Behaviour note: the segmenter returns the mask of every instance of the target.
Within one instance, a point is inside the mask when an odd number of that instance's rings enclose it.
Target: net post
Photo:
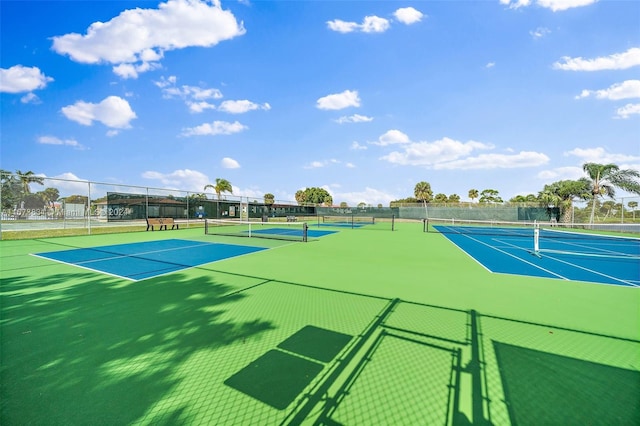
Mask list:
[[[308,240],[308,226],[306,222],[304,222],[303,225],[303,242],[307,242]]]
[[[423,232],[428,232],[428,219],[424,218],[423,221]]]
[[[392,218],[391,225],[391,230],[394,231],[395,231],[395,215],[392,215],[391,220]]]
[[[539,242],[539,237],[540,231],[538,222],[534,222],[534,254],[538,256],[539,256],[540,251]]]

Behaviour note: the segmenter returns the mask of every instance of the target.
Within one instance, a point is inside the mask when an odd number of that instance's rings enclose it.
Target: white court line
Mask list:
[[[37,254],[29,254],[32,256],[66,265],[72,266],[110,276],[134,282],[142,281],[148,279],[154,278],[180,271],[184,271],[198,267],[207,263],[213,263],[214,261],[192,266],[185,266],[178,270],[174,270],[139,279],[132,278],[115,274],[83,265],[90,263],[129,257],[136,257],[145,254],[157,253],[204,246],[226,244],[215,242],[194,242],[194,244],[180,247],[176,247],[169,249],[158,250],[138,253],[130,255],[117,255],[113,257],[109,257],[74,263],[51,258]],[[183,266],[176,263],[150,259],[144,259],[155,263]],[[95,250],[100,247],[88,247],[84,248],[77,248],[74,250],[88,250],[103,251],[101,250]],[[240,255],[234,256],[234,258],[256,253],[251,252]],[[218,259],[218,261],[229,259],[230,258]]]
[[[488,247],[494,250],[518,260],[522,262],[530,265],[538,269],[548,273],[561,279],[570,280],[570,279],[563,276],[552,271],[546,269],[535,264],[536,263],[529,262],[522,258],[514,255],[477,239],[472,237],[469,235],[460,233],[462,234],[458,234],[461,235]],[[469,253],[461,247],[457,246],[460,248],[477,262],[482,264]],[[483,265],[486,269],[493,273],[495,272]],[[513,246],[522,249],[522,247]]]
[[[556,258],[547,254],[545,254],[545,258],[551,259],[551,260],[569,265],[575,268],[584,270],[585,271],[620,282],[634,287],[638,287],[638,285],[630,281],[621,279],[616,277],[605,274],[595,270],[583,267],[579,265]],[[499,239],[495,239],[493,240],[519,249],[524,249],[521,247]],[[608,284],[606,283],[598,283],[601,284]],[[541,252],[545,253],[544,250]],[[610,285],[615,285],[614,283]],[[563,278],[568,279],[569,278]]]

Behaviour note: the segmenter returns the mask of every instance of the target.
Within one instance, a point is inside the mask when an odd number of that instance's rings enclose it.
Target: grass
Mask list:
[[[639,395],[640,378],[640,292],[635,288],[491,273],[439,234],[422,233],[422,223],[397,222],[395,233],[378,225],[355,229],[336,229],[340,232],[304,244],[205,236],[201,228],[154,232],[128,232],[0,241],[0,360],[0,424],[229,424],[406,424],[535,423],[538,412],[549,416],[543,421],[576,424],[581,420],[564,417],[565,406],[596,424],[635,422],[640,416],[640,403],[628,395]],[[29,254],[53,250],[159,240],[169,238],[260,245],[271,249],[141,281],[134,282],[35,257]],[[291,384],[284,392],[269,392],[269,383]],[[316,346],[320,341],[337,342],[335,351]],[[536,381],[526,378],[533,371]]]

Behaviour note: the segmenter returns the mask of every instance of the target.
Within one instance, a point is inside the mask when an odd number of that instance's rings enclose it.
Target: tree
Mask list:
[[[449,203],[459,203],[460,201],[460,197],[459,195],[454,193],[454,194],[449,195],[448,200]]]
[[[415,185],[414,194],[417,200],[422,201],[425,209],[425,216],[428,217],[427,203],[431,201],[433,194],[431,187],[429,183],[424,181],[421,181]]]
[[[358,202],[357,208],[363,209],[368,205],[364,202],[360,202],[359,204]]]
[[[593,201],[590,218],[590,223],[593,223],[595,215],[595,201],[600,197],[607,196],[614,199],[616,188],[640,195],[640,172],[633,169],[621,169],[615,164],[584,163],[583,170],[588,176],[590,180],[590,189]]]
[[[573,200],[577,198],[584,200],[590,198],[589,181],[585,178],[576,181],[572,180],[564,180],[555,182],[546,186],[538,195],[539,202],[548,209],[555,207],[559,208],[560,212],[560,223],[571,223],[571,217]]]
[[[340,203],[340,208],[348,208],[348,203],[343,201],[343,202]]]
[[[323,188],[316,187],[304,188],[301,198],[305,203],[320,204],[324,204],[329,206],[332,205],[333,200],[331,195]],[[296,193],[296,199],[298,202],[298,193]]]
[[[498,195],[499,193],[500,192],[494,189],[485,189],[480,193],[480,197],[479,202],[482,203],[501,203],[503,202],[502,198]]]
[[[637,208],[638,204],[638,202],[636,201],[631,201],[626,205],[632,210],[633,220],[635,220],[635,209]]]
[[[58,200],[60,195],[59,190],[56,188],[50,187],[48,188],[47,188],[43,191],[38,192],[37,195],[40,195],[41,197],[45,202],[48,206],[52,207],[54,202]]]
[[[435,195],[434,200],[435,202],[440,203],[446,203],[448,199],[448,197],[443,193],[439,193]]]
[[[476,189],[470,189],[468,193],[468,197],[470,198],[472,202],[476,199],[477,199],[479,195],[479,191]]]
[[[213,189],[217,195],[219,201],[222,192],[227,192],[232,193],[232,185],[228,180],[220,178],[215,178],[215,185],[210,184],[204,185],[204,192],[208,189]]]
[[[264,204],[268,206],[274,205],[275,197],[274,195],[270,193],[266,193],[264,196]]]
[[[31,194],[30,187],[30,183],[36,183],[44,186],[44,178],[36,176],[34,172],[30,171],[26,172],[21,172],[20,170],[16,170],[16,174],[21,184],[23,194]]]
[[[305,196],[305,192],[302,190],[297,190],[295,194],[295,199],[298,203],[299,205],[305,203],[306,201]]]

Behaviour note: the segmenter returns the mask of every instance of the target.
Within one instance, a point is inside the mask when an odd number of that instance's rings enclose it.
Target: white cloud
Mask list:
[[[240,168],[240,164],[235,160],[231,158],[227,157],[226,157],[221,160],[221,166],[226,169],[235,169]]]
[[[495,62],[490,62],[485,65],[485,68],[489,69],[495,67]]]
[[[331,194],[335,205],[338,205],[342,202],[346,202],[350,208],[356,207],[359,203],[363,202],[368,205],[375,206],[381,203],[384,207],[388,207],[390,202],[399,198],[399,197],[374,188],[366,187],[363,191],[345,192],[330,191],[327,189]]]
[[[494,145],[475,141],[461,142],[446,137],[434,142],[415,142],[401,145],[403,151],[394,151],[380,158],[396,165],[404,165],[423,166],[435,169],[486,169],[531,167],[546,164],[550,159],[543,153],[532,152],[506,153],[508,154],[491,153],[472,156],[475,152],[495,149]]]
[[[211,47],[221,42],[244,34],[245,30],[230,11],[223,10],[218,1],[170,0],[159,5],[158,9],[145,9],[139,8],[126,10],[107,22],[96,22],[90,25],[85,34],[71,33],[60,36],[53,37],[53,50],[62,55],[67,55],[75,62],[94,64],[108,63],[116,65],[113,71],[124,78],[135,78],[137,74],[158,66],[157,62],[164,56],[163,52],[190,47]]]
[[[204,174],[195,170],[184,169],[180,170],[176,170],[170,173],[163,173],[155,171],[145,171],[141,176],[146,179],[155,180],[160,182],[162,186],[192,191],[200,193],[204,192],[204,186],[210,183],[210,179]]]
[[[357,141],[353,141],[350,148],[352,150],[365,150],[369,148],[365,145],[362,145],[357,142]]]
[[[368,33],[378,33],[386,31],[390,26],[389,20],[375,16],[366,16],[361,25],[354,22],[348,22],[337,19],[331,21],[327,21],[328,28],[336,32],[347,33],[357,31]]]
[[[356,168],[356,165],[350,162],[348,162],[344,165],[348,168]]]
[[[545,8],[551,9],[553,12],[565,10],[572,8],[587,6],[597,2],[599,0],[537,0],[537,4]]]
[[[633,104],[629,103],[617,109],[616,113],[616,117],[619,118],[626,119],[633,115],[640,115],[640,104]]]
[[[7,93],[17,93],[28,92],[46,87],[48,83],[54,81],[54,79],[43,74],[39,68],[35,67],[27,67],[20,65],[16,65],[7,69],[3,68],[0,68],[0,92]]]
[[[362,32],[369,33],[378,33],[386,31],[390,27],[390,23],[387,19],[374,16],[366,16],[361,27]]]
[[[212,123],[205,123],[195,127],[183,129],[182,136],[194,136],[209,135],[213,136],[218,135],[228,135],[241,132],[248,129],[248,127],[236,121],[232,123],[223,121],[215,121]]]
[[[189,108],[190,112],[196,113],[200,113],[208,109],[214,109],[217,107],[213,104],[209,103],[205,101],[202,101],[196,102],[187,101],[185,102]]]
[[[535,176],[539,179],[551,182],[551,181],[568,180],[576,180],[582,177],[584,177],[584,173],[581,167],[573,166],[568,166],[566,167],[559,167],[554,169],[541,171]]]
[[[640,161],[640,155],[635,155],[611,153],[602,147],[597,147],[593,148],[576,148],[564,153],[565,156],[573,157],[577,157],[580,165],[589,162],[604,164],[614,163],[619,165],[625,163],[631,163]]]
[[[547,164],[550,160],[548,156],[543,153],[527,151],[523,151],[515,154],[482,154],[476,157],[469,157],[457,160],[444,162],[435,164],[433,168],[437,170],[447,169],[451,170],[488,169],[505,169],[529,167],[535,167]]]
[[[603,99],[616,100],[634,98],[640,98],[640,80],[627,80],[623,82],[615,84],[606,89],[594,91],[590,90],[583,90],[580,95],[576,96],[577,99],[593,96],[599,99]]]
[[[538,39],[542,38],[551,33],[551,32],[552,31],[547,28],[543,27],[539,27],[529,32],[532,38],[537,39]]]
[[[350,107],[360,107],[360,99],[358,95],[358,91],[345,90],[341,93],[335,94],[331,94],[324,97],[319,98],[316,103],[316,107],[319,109],[328,110],[338,110]]]
[[[342,163],[339,160],[335,159],[331,159],[329,160],[318,161],[314,161],[303,167],[306,169],[310,169],[321,168],[329,166],[332,164],[338,164]]]
[[[31,92],[21,97],[20,102],[26,104],[37,104],[41,103],[40,98],[36,95]]]
[[[137,117],[126,100],[116,96],[109,96],[97,104],[81,101],[79,101],[74,104],[62,108],[61,111],[67,118],[71,120],[87,126],[92,125],[94,121],[102,122],[105,126],[112,128],[122,129],[130,127],[130,121]]]
[[[261,105],[255,103],[248,100],[229,100],[221,103],[217,110],[234,114],[240,114],[245,113],[249,111],[260,109],[265,110],[270,110],[271,106],[267,103]]]
[[[571,8],[587,6],[598,1],[596,0],[537,0],[536,4],[541,7],[551,9],[553,12],[566,10]],[[512,9],[516,9],[529,6],[532,4],[532,0],[500,0],[500,3],[508,6]]]
[[[379,137],[378,141],[370,142],[371,145],[385,146],[397,144],[405,144],[410,143],[409,137],[404,133],[395,129],[393,129],[386,132]]]
[[[359,114],[354,114],[350,116],[343,116],[336,120],[335,119],[336,122],[341,124],[348,123],[352,123],[369,122],[373,121],[373,117],[364,116]]]
[[[71,146],[77,149],[83,149],[84,147],[78,142],[74,139],[62,139],[52,136],[42,136],[37,139],[38,143],[43,144],[54,145],[58,145]]]
[[[346,33],[357,31],[360,27],[357,23],[353,22],[348,22],[337,19],[331,21],[327,21],[327,26],[332,30],[337,32]]]
[[[640,65],[640,48],[629,48],[626,52],[613,54],[608,56],[591,59],[585,59],[581,57],[573,58],[566,56],[561,58],[561,60],[553,64],[554,69],[574,71],[589,71],[612,70],[618,70],[625,69]]]
[[[421,21],[424,14],[412,7],[407,7],[405,8],[401,8],[397,9],[394,13],[395,18],[399,21],[407,25],[410,25]]]

